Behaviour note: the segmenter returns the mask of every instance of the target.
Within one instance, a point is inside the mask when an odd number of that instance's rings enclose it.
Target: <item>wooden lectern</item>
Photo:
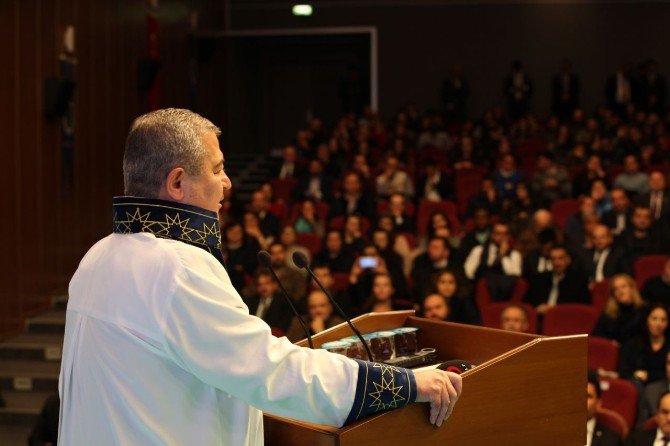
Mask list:
[[[586,434],[587,335],[548,337],[510,332],[482,327],[443,322],[414,317],[414,311],[397,311],[367,314],[353,319],[354,325],[363,333],[408,326],[419,328],[418,337],[419,347],[436,347],[440,362],[451,359],[466,359],[477,366],[463,374],[463,392],[450,417],[439,429],[428,422],[429,405],[425,403],[416,403],[397,410],[380,413],[339,429],[296,421],[266,414],[264,418],[265,440],[266,445],[317,446],[381,445],[388,446],[428,445],[507,446],[584,446]],[[349,327],[343,323],[313,337],[315,349],[324,343],[352,335]],[[307,346],[305,339],[297,344]]]

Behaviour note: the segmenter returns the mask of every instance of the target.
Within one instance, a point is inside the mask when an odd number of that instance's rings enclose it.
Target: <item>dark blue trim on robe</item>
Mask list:
[[[417,392],[415,377],[411,370],[379,363],[370,362],[353,359],[358,363],[359,367],[357,383],[354,402],[351,410],[345,422],[346,425],[381,411],[400,408],[412,403],[416,400]]]
[[[125,196],[113,198],[113,232],[123,234],[144,232],[153,234],[157,237],[177,240],[202,249],[210,253],[225,267],[225,263],[221,251],[221,236],[220,225],[217,213],[194,206],[164,200],[139,197]]]

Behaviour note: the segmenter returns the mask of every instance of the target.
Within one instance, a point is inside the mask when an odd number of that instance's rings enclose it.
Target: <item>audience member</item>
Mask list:
[[[611,280],[609,288],[609,297],[605,309],[601,315],[594,328],[592,334],[596,336],[611,339],[623,344],[635,336],[642,317],[643,302],[633,278],[626,274],[619,274],[614,276]]]
[[[656,415],[659,401],[662,395],[670,390],[670,350],[665,357],[665,377],[650,383],[645,387],[640,397],[640,402],[637,419],[637,426],[641,426],[650,418]]]
[[[307,173],[302,175],[293,193],[295,199],[299,200],[303,200],[308,198],[317,201],[323,201],[330,202],[332,199],[332,180],[324,171],[323,163],[316,158],[309,161]]]
[[[511,304],[502,311],[500,315],[500,328],[503,330],[522,333],[527,333],[529,329],[529,324],[527,312],[524,308],[518,305]]]
[[[261,249],[268,249],[269,245],[275,240],[275,236],[271,233],[266,233],[262,230],[259,216],[253,212],[245,212],[243,216],[243,225],[245,236],[246,236],[254,240]]]
[[[511,247],[511,242],[509,226],[501,222],[494,224],[489,239],[485,244],[474,247],[466,259],[464,266],[466,276],[472,280],[486,279],[493,300],[503,300],[508,298],[515,283],[522,271],[522,258],[520,253]]]
[[[648,279],[643,286],[642,295],[645,301],[650,304],[662,304],[670,307],[670,260],[665,262],[662,274]]]
[[[253,193],[249,208],[249,210],[257,215],[259,221],[260,229],[264,236],[268,237],[271,236],[275,237],[278,236],[280,227],[280,221],[275,215],[270,212],[271,203],[266,194],[259,190]]]
[[[352,252],[345,248],[342,233],[338,230],[331,229],[327,233],[325,239],[325,247],[315,256],[315,262],[328,265],[332,272],[342,272],[349,273],[355,258],[355,253]]]
[[[616,433],[597,421],[596,415],[602,404],[601,395],[601,388],[595,372],[589,370],[587,384],[587,433],[586,446],[619,446],[622,444],[621,439]]]
[[[280,330],[285,333],[288,328],[292,318],[292,312],[288,303],[278,291],[278,286],[270,271],[262,269],[258,271],[254,276],[255,292],[244,299],[249,309],[250,314],[256,315],[262,319],[271,327]]]
[[[303,317],[304,321],[312,335],[317,334],[327,329],[345,322],[341,317],[333,314],[333,307],[326,294],[319,290],[316,290],[309,293],[307,300],[307,315]],[[306,337],[302,326],[297,318],[294,316],[286,333],[286,337],[294,343]]]
[[[654,221],[650,209],[643,206],[635,206],[631,219],[631,224],[627,229],[622,232],[618,241],[624,248],[626,256],[631,264],[638,256],[653,254],[659,252],[660,244],[661,240],[656,227],[652,226]]]
[[[428,159],[424,164],[425,173],[419,177],[417,184],[417,196],[420,200],[424,200],[432,202],[437,202],[443,200],[450,200],[454,198],[454,186],[450,176],[440,171],[437,164],[433,159]]]
[[[292,178],[297,179],[303,174],[302,168],[298,162],[298,153],[296,147],[291,145],[288,145],[283,149],[281,161],[278,165],[275,166],[275,178],[284,179]]]
[[[467,103],[470,93],[468,81],[464,78],[461,65],[458,64],[453,66],[448,77],[444,81],[442,85],[442,102],[446,121],[458,120],[462,120],[466,118],[467,108]]]
[[[294,302],[299,302],[303,300],[306,294],[307,288],[307,284],[304,276],[299,272],[289,267],[286,246],[279,242],[275,242],[269,246],[268,251],[271,257],[271,263],[274,270],[287,292]]]
[[[670,197],[666,188],[666,179],[662,172],[658,171],[654,171],[649,174],[648,187],[649,192],[645,193],[638,197],[638,204],[648,207],[651,211],[653,218],[658,220],[669,215],[670,213]]]
[[[297,243],[297,233],[292,225],[286,225],[281,229],[279,241],[286,247],[286,256],[288,259],[292,259],[295,252],[301,252],[311,263],[311,254],[307,248]],[[307,271],[294,265],[293,261],[287,262],[291,268],[299,272],[304,276],[307,276]]]
[[[362,180],[359,174],[353,171],[345,174],[342,183],[342,190],[340,194],[331,205],[330,212],[331,217],[351,215],[353,214],[362,216],[372,220],[374,213],[373,202],[370,194],[365,193]]]
[[[460,269],[452,267],[448,267],[434,275],[431,281],[433,294],[437,294],[443,297],[448,304],[449,310],[448,320],[454,322],[476,325],[480,323],[480,317],[474,301],[471,288],[465,279]]]
[[[550,251],[549,257],[552,265],[552,270],[537,274],[530,279],[528,292],[525,297],[525,301],[535,306],[538,313],[543,315],[549,308],[562,303],[579,303],[588,304],[590,299],[586,279],[578,269],[571,267],[572,259],[565,246],[555,246]]]
[[[531,280],[533,276],[545,272],[552,271],[553,267],[549,257],[551,249],[557,244],[556,233],[553,229],[546,228],[538,233],[537,238],[539,247],[530,251],[524,258],[523,269],[523,275],[527,280]]]
[[[504,93],[507,100],[508,114],[513,119],[517,119],[526,115],[529,110],[530,101],[533,91],[533,85],[531,80],[528,75],[524,72],[521,61],[516,60],[512,62],[511,73],[505,78],[504,87]]]
[[[435,236],[429,240],[426,251],[415,258],[412,265],[411,275],[413,286],[413,292],[412,294],[413,300],[419,300],[428,293],[432,286],[431,279],[438,272],[456,263],[451,258],[451,247],[446,239],[438,236]]]
[[[475,210],[483,208],[487,209],[490,215],[499,216],[502,212],[502,201],[494,184],[493,180],[486,178],[482,180],[479,192],[469,198],[465,215],[466,218],[472,216]]]
[[[434,320],[443,321],[448,321],[450,313],[450,309],[446,298],[438,294],[434,293],[426,296],[422,302],[423,317]]]
[[[546,207],[557,200],[571,197],[571,181],[567,172],[562,166],[556,164],[554,155],[548,152],[541,153],[537,160],[537,171],[533,177],[532,186],[533,192],[536,196],[539,203]]]
[[[617,176],[614,182],[614,187],[622,189],[628,193],[637,195],[646,194],[649,190],[649,179],[648,175],[640,170],[640,162],[636,155],[631,154],[624,157],[624,172],[623,172]]]
[[[405,232],[414,233],[416,229],[414,218],[409,215],[407,209],[407,201],[404,195],[397,193],[390,195],[388,202],[388,212],[393,219],[396,232]]]
[[[614,188],[610,193],[612,208],[610,211],[604,213],[602,217],[602,222],[609,227],[613,229],[614,235],[619,235],[629,226],[631,214],[631,202],[628,196],[624,190],[620,188]]]
[[[579,104],[580,88],[580,82],[578,76],[572,72],[572,62],[565,58],[560,65],[559,72],[552,78],[552,109],[555,115],[562,120],[566,120],[572,116],[573,112]]]
[[[657,426],[656,430],[651,430],[637,429],[630,434],[626,441],[625,446],[662,446],[669,443],[670,435],[670,391],[666,391],[659,399],[655,418]]]
[[[605,88],[605,94],[609,108],[621,117],[625,116],[629,104],[634,102],[634,95],[635,88],[633,78],[631,73],[632,69],[630,64],[622,64],[618,71],[608,77]]]
[[[257,252],[261,249],[256,240],[245,235],[241,224],[234,222],[230,222],[225,228],[222,249],[226,263],[226,269],[233,285],[236,289],[241,290],[245,288],[247,282],[245,275],[255,271],[257,266]]]
[[[642,332],[621,346],[619,361],[619,374],[621,378],[628,379],[634,382],[640,387],[663,378],[665,374],[665,365],[670,343],[665,339],[668,326],[668,310],[660,305],[655,305],[648,310]]]
[[[573,196],[577,197],[588,194],[591,190],[593,182],[597,180],[603,181],[607,187],[607,174],[602,165],[602,159],[600,155],[596,154],[591,154],[587,159],[585,165],[585,169],[578,173],[575,177],[573,183]]]
[[[495,187],[498,193],[503,200],[511,200],[514,198],[517,185],[518,184],[524,181],[524,174],[516,168],[516,163],[513,155],[510,154],[506,154],[501,157],[498,168],[494,174],[493,179]]]
[[[631,273],[631,269],[626,259],[623,249],[619,246],[613,244],[614,239],[610,228],[602,224],[598,224],[593,229],[591,233],[591,237],[593,244],[593,248],[582,249],[580,254],[582,263],[581,267],[589,279],[589,283],[599,282],[621,273]]]
[[[490,217],[489,211],[485,208],[480,208],[475,211],[472,220],[473,228],[465,234],[461,241],[460,251],[463,261],[471,253],[472,249],[478,246],[484,245],[488,240],[491,232]]]
[[[322,237],[324,234],[324,222],[319,219],[315,202],[310,199],[306,199],[301,203],[300,212],[296,218],[293,225],[296,233],[305,233],[317,235]]]
[[[410,197],[414,197],[414,187],[408,174],[400,168],[400,161],[396,155],[390,154],[386,158],[383,172],[376,178],[376,187],[377,195],[381,197],[388,197],[395,193]]]

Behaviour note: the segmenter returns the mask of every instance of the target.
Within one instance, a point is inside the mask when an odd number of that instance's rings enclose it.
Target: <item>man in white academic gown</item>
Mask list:
[[[231,187],[217,139],[220,132],[211,122],[188,110],[164,109],[137,118],[130,130],[124,156],[124,182],[127,196],[114,198],[114,233],[97,242],[84,257],[70,283],[65,338],[59,386],[61,401],[58,444],[70,446],[113,445],[263,445],[262,411],[319,424],[341,427],[378,411],[402,407],[416,401],[431,402],[430,422],[439,426],[450,414],[461,391],[460,376],[436,370],[414,374],[409,370],[346,358],[340,355],[295,346],[286,339],[273,337],[267,324],[251,314],[231,284],[220,251],[220,235],[217,215],[224,192]]]

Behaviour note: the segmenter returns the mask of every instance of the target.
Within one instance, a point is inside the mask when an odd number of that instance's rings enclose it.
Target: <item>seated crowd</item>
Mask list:
[[[223,230],[222,248],[231,280],[242,293],[252,313],[266,320],[278,335],[286,334],[293,342],[305,337],[270,274],[257,267],[256,252],[267,249],[279,277],[314,334],[342,322],[325,295],[289,260],[296,250],[307,255],[317,276],[348,315],[412,308],[427,318],[534,333],[565,334],[580,332],[611,340],[618,353],[617,364],[605,373],[633,383],[640,395],[639,425],[655,414],[662,391],[668,391],[670,339],[666,339],[670,298],[670,197],[667,187],[670,159],[670,116],[632,104],[623,108],[600,106],[591,117],[577,107],[565,116],[540,122],[529,113],[511,120],[498,108],[486,112],[481,120],[460,120],[445,126],[439,114],[427,111],[422,117],[413,105],[398,112],[389,124],[369,109],[341,117],[329,132],[318,118],[297,132],[295,142],[286,146],[274,165],[273,177],[260,187],[245,206],[228,193],[221,214]],[[586,311],[588,324],[575,328],[571,316]],[[659,381],[664,383],[652,397],[645,396]],[[586,389],[595,399],[600,387]]]

